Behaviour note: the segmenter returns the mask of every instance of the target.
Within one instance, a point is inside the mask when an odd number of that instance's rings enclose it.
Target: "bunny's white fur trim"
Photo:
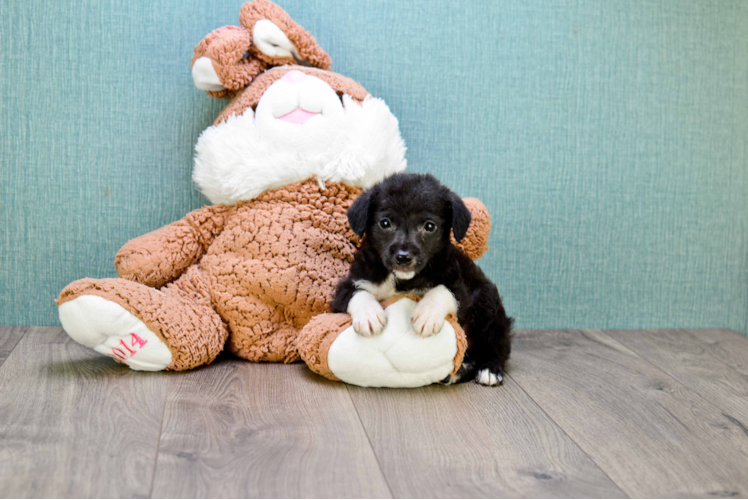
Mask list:
[[[315,177],[322,183],[326,181],[340,182],[364,188],[406,168],[405,146],[400,134],[397,120],[383,100],[369,96],[361,103],[344,94],[341,108],[329,113],[323,111],[303,125],[295,125],[266,117],[260,103],[257,108],[257,117],[250,107],[240,116],[233,116],[203,132],[197,143],[193,180],[212,203],[234,204],[239,201],[252,199],[263,192]]]

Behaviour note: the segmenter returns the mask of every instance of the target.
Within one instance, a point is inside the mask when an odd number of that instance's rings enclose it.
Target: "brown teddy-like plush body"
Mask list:
[[[342,184],[327,185],[324,192],[315,181],[292,185],[266,193],[255,199],[229,207],[221,205],[197,210],[180,221],[128,242],[118,253],[115,264],[122,279],[76,281],[63,290],[58,301],[61,305],[82,295],[97,295],[116,302],[141,320],[172,349],[173,361],[168,369],[188,369],[212,361],[222,348],[231,331],[229,347],[235,354],[252,361],[272,361],[293,362],[299,359],[294,343],[298,330],[315,315],[326,311],[337,277],[345,275],[356,248],[356,236],[348,227],[345,212],[360,189]],[[194,351],[196,328],[204,348]],[[165,286],[162,294],[153,289]]]

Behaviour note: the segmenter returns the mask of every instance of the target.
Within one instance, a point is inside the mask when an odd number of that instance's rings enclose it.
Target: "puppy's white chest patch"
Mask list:
[[[377,300],[381,301],[391,297],[396,294],[396,279],[394,274],[390,274],[384,282],[376,284],[366,280],[355,280],[354,283],[355,287],[360,290],[364,290],[372,294]]]
[[[398,292],[396,288],[396,276],[392,272],[384,282],[376,284],[366,280],[355,280],[354,284],[357,289],[367,291],[376,297],[376,299],[380,301],[385,300],[399,293],[410,294],[422,297],[430,290],[425,288],[407,290]]]

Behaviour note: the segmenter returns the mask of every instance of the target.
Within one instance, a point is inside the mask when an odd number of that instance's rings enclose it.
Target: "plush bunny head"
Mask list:
[[[331,66],[330,58],[318,45],[314,37],[293,21],[288,14],[275,4],[266,0],[253,0],[242,5],[240,16],[240,27],[228,26],[213,31],[195,47],[192,63],[192,74],[195,85],[214,97],[221,98],[232,97],[240,90],[248,86],[254,78],[268,67],[295,64],[329,70]]]
[[[198,87],[215,95],[232,96],[232,100],[210,127],[204,131],[197,143],[193,180],[212,203],[232,204],[253,198],[265,191],[313,178],[320,182],[339,182],[365,188],[406,167],[405,150],[396,119],[382,100],[371,96],[361,85],[349,78],[329,71],[330,60],[307,32],[293,22],[283,10],[266,0],[254,0],[243,5],[241,16],[242,28],[229,27],[216,30],[198,45],[193,63],[193,76]]]

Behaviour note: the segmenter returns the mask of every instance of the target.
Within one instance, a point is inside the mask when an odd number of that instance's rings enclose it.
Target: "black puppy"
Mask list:
[[[496,287],[473,261],[450,243],[450,230],[459,242],[465,235],[471,220],[470,212],[461,199],[431,175],[397,174],[368,189],[357,198],[347,212],[349,223],[355,233],[364,237],[348,276],[338,284],[332,307],[332,312],[348,312],[352,317],[354,330],[360,335],[380,334],[387,320],[379,301],[398,293],[413,293],[422,297],[410,319],[416,333],[427,337],[440,331],[448,314],[454,313],[468,336],[468,350],[458,374],[446,378],[442,383],[450,384],[473,379],[482,385],[497,385],[503,381],[503,369],[510,353],[510,333],[512,321],[506,314]]]

